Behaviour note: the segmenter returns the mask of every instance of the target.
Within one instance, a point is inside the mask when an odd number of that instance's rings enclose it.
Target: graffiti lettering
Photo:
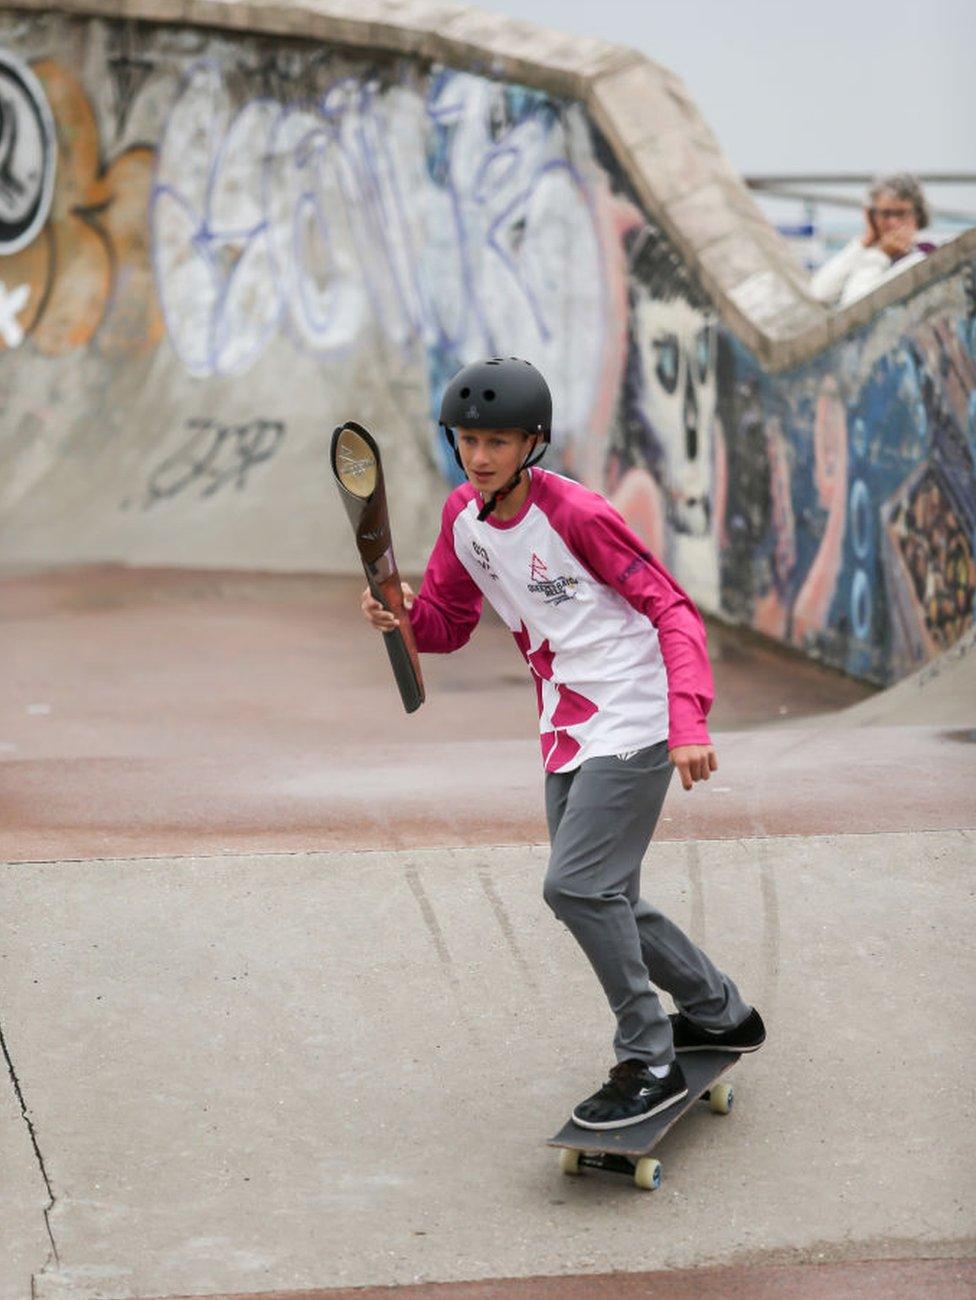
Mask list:
[[[448,376],[475,356],[520,354],[540,367],[553,389],[556,424],[546,465],[604,492],[699,604],[880,683],[944,652],[972,624],[976,574],[976,274],[961,265],[805,363],[775,377],[721,322],[692,265],[653,220],[583,103],[555,100],[540,90],[422,62],[201,29],[168,34],[142,23],[49,17],[0,23],[16,54],[0,50],[0,409],[15,438],[0,439],[2,495],[29,519],[34,489],[60,475],[88,474],[90,519],[97,517],[97,463],[86,454],[89,426],[118,437],[125,465],[145,465],[146,406],[165,391],[176,433],[139,474],[137,497],[147,507],[180,497],[188,516],[214,498],[232,505],[279,452],[293,413],[310,404],[344,414],[369,396],[414,440],[409,461],[458,474],[448,446],[423,419],[425,398],[436,407]],[[182,419],[203,400],[185,371],[216,391],[257,366],[253,392],[273,392],[282,372],[294,377],[277,420]],[[531,576],[543,599],[569,594],[542,569]],[[274,466],[285,492],[305,460],[296,454]],[[134,409],[106,422],[105,403],[117,394]],[[84,348],[84,367],[47,364]],[[468,553],[471,572],[491,571],[488,556]],[[141,368],[123,364],[164,344]],[[25,51],[52,52],[27,68]]]
[[[190,436],[179,450],[160,464],[150,476],[146,506],[177,496],[193,486],[199,486],[201,499],[212,497],[222,488],[233,482],[239,491],[246,486],[249,474],[258,464],[271,460],[286,433],[283,422],[257,418],[244,424],[226,425],[208,417],[187,421]]]
[[[46,223],[33,222],[8,250],[4,248],[3,201],[0,195],[0,253],[8,252],[3,265],[8,282],[26,285],[29,293],[19,309],[19,329],[44,356],[59,356],[97,341],[98,350],[106,356],[128,356],[155,344],[163,333],[145,248],[145,212],[152,167],[152,151],[146,147],[126,150],[103,171],[96,120],[86,93],[73,74],[55,62],[41,61],[30,75],[56,119],[72,125],[57,137],[58,190]],[[21,152],[21,125],[26,115],[18,109],[16,152]],[[13,347],[9,330],[0,337],[0,346]],[[8,65],[7,57],[0,52],[0,79]],[[50,177],[53,186],[53,124]],[[18,175],[35,175],[20,166]]]
[[[25,335],[17,317],[29,299],[29,287],[25,285],[18,286],[10,292],[0,280],[0,338],[10,348],[17,348],[22,342]]]
[[[302,107],[262,97],[235,108],[219,67],[206,62],[191,69],[170,116],[160,150],[150,216],[156,279],[169,336],[187,370],[199,376],[241,373],[255,364],[272,338],[284,330],[302,350],[334,355],[355,346],[375,323],[395,345],[418,339],[427,345],[435,390],[441,375],[472,355],[504,350],[533,358],[561,390],[560,414],[570,435],[585,429],[602,366],[602,346],[592,341],[605,327],[604,278],[594,201],[582,168],[571,160],[571,136],[586,127],[538,93],[514,93],[482,78],[452,72],[435,75],[426,98],[411,83],[383,87],[369,79],[345,78]],[[586,335],[591,342],[577,352],[566,341]]]
[[[113,84],[117,124],[116,134],[119,138],[124,134],[135,102],[155,66],[154,61],[143,54],[141,46],[144,38],[136,24],[127,22],[119,25],[115,45],[115,52],[106,58],[106,67]]]

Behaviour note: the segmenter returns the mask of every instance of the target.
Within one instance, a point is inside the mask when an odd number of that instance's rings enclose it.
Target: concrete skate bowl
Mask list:
[[[446,377],[464,360],[499,352],[528,356],[550,377],[557,411],[551,465],[606,493],[705,609],[881,685],[944,654],[972,622],[976,512],[972,424],[976,231],[969,231],[856,304],[832,314],[813,301],[782,240],[766,222],[676,76],[635,51],[443,3],[409,0],[340,4],[71,1],[0,7],[0,86],[6,107],[0,149],[0,563],[10,567],[90,562],[352,573],[357,561],[327,473],[327,434],[350,416],[376,431],[385,452],[401,566],[420,567],[437,527],[437,502],[456,473],[436,432],[435,414]]]
[[[971,628],[949,651],[886,691],[823,719],[828,725],[870,727],[923,727],[940,729],[947,738],[964,742],[976,742],[976,634]]]

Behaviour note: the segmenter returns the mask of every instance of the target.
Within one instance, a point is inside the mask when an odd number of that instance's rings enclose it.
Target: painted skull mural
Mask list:
[[[172,562],[181,537],[200,561],[239,562],[257,509],[269,535],[289,502],[275,563],[318,568],[330,535],[314,531],[320,510],[315,455],[321,429],[366,407],[405,455],[404,482],[420,482],[407,525],[418,555],[430,541],[430,494],[457,472],[432,419],[447,377],[466,360],[497,352],[526,356],[547,375],[555,396],[554,444],[547,464],[604,492],[705,609],[746,624],[874,681],[885,681],[947,648],[972,622],[976,564],[976,296],[964,265],[791,372],[772,377],[723,325],[694,275],[646,211],[582,105],[485,76],[300,42],[90,19],[0,17],[0,541],[18,559],[102,556]],[[69,482],[76,505],[73,554],[49,556],[48,487]],[[72,422],[64,428],[64,393],[70,391]]]
[[[716,322],[706,300],[657,228],[645,225],[630,238],[628,253],[629,279],[626,368],[606,472],[606,487],[624,517],[680,575],[707,608],[719,608],[718,557],[714,524],[716,481],[721,479],[725,448],[716,421]]]

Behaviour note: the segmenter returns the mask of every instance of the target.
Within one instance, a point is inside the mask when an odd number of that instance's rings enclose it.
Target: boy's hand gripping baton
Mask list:
[[[383,474],[379,448],[366,429],[348,421],[334,430],[331,446],[331,467],[350,521],[372,595],[399,620],[399,627],[382,635],[405,710],[410,713],[418,709],[425,695],[419,659],[409,618],[404,606],[400,580],[393,551]]]

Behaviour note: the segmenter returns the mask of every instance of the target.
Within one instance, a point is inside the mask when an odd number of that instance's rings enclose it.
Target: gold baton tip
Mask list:
[[[337,439],[335,462],[336,474],[345,490],[361,499],[367,499],[375,491],[377,478],[377,464],[375,455],[363,437],[353,429],[344,426]]]

